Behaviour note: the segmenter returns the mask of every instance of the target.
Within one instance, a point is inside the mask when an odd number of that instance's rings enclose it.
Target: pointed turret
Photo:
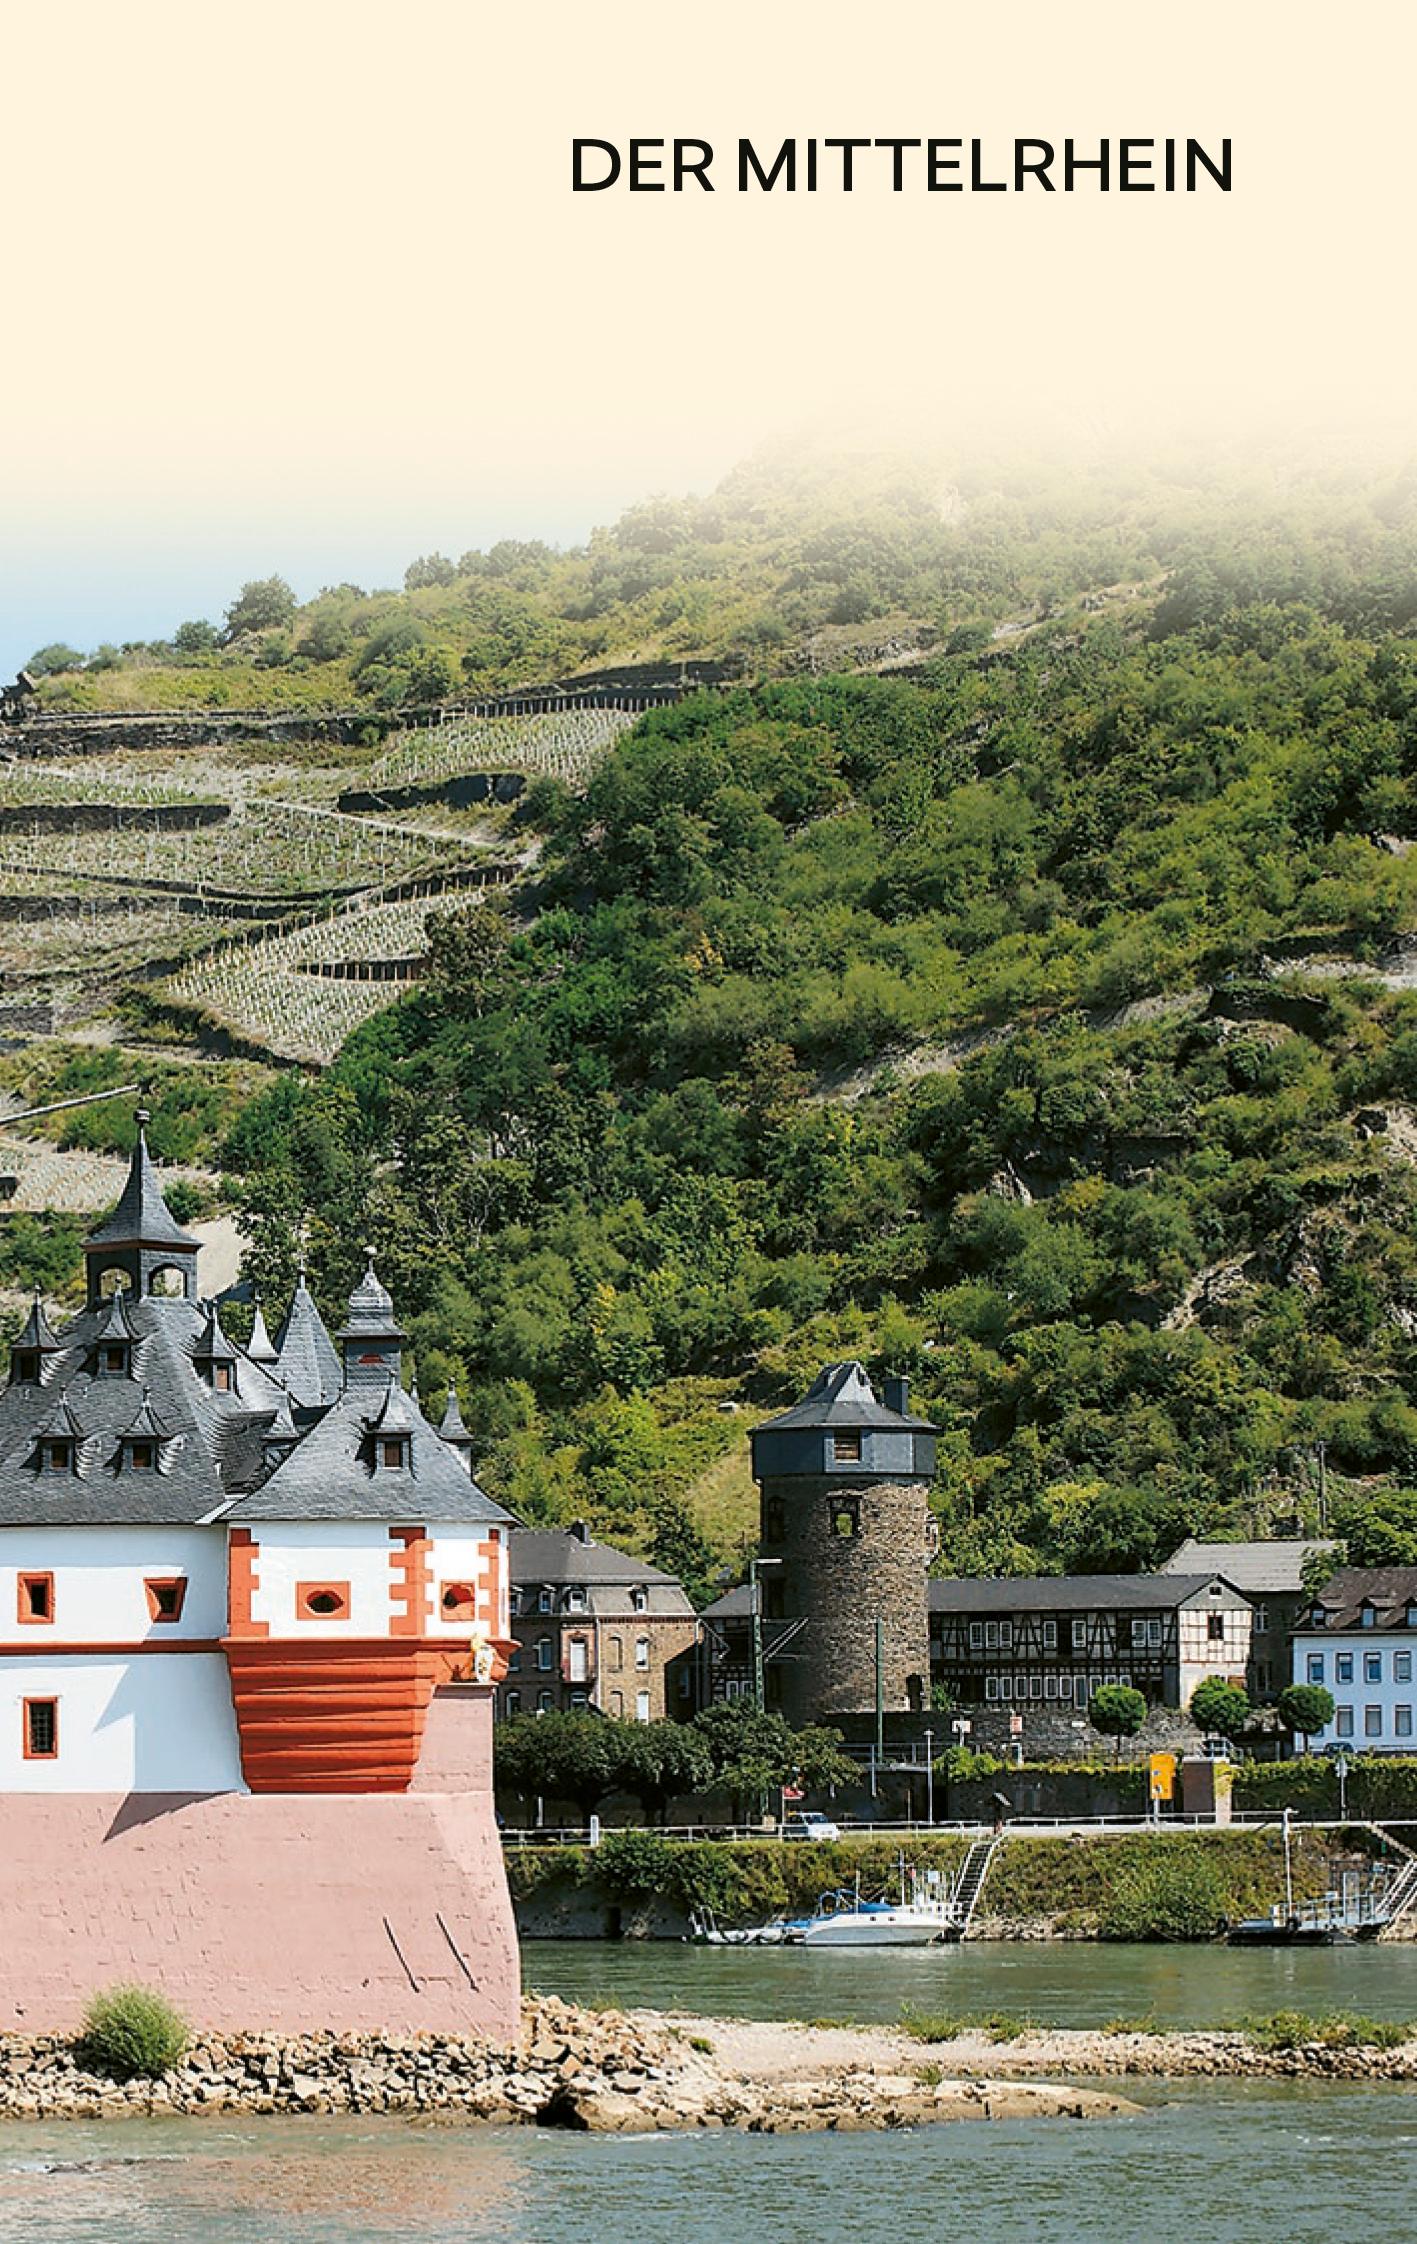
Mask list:
[[[307,1409],[323,1408],[334,1401],[342,1388],[341,1362],[306,1283],[306,1273],[302,1267],[289,1309],[277,1335],[274,1369],[295,1405]]]
[[[250,1361],[263,1365],[274,1365],[277,1361],[277,1351],[269,1335],[258,1296],[255,1300],[250,1336],[245,1352]]]
[[[448,1386],[446,1408],[438,1430],[440,1439],[456,1454],[471,1478],[473,1442],[462,1417],[455,1385],[451,1381]]]
[[[10,1376],[13,1384],[44,1384],[50,1359],[62,1353],[62,1346],[50,1326],[42,1304],[41,1290],[36,1286],[29,1314],[23,1327],[12,1346]]]
[[[85,1242],[89,1309],[101,1305],[103,1277],[114,1270],[121,1272],[139,1299],[166,1290],[160,1280],[171,1277],[171,1289],[190,1301],[196,1297],[196,1263],[201,1241],[178,1225],[167,1206],[146,1144],[147,1108],[136,1110],[137,1136],[126,1184],[112,1213]]]
[[[394,1316],[392,1299],[373,1268],[373,1249],[366,1249],[367,1265],[364,1276],[349,1297],[347,1320],[337,1336],[343,1347],[346,1385],[400,1380],[402,1342],[406,1336]]]
[[[192,1351],[193,1361],[200,1375],[216,1393],[230,1393],[236,1390],[236,1350],[223,1331],[215,1301],[207,1304],[203,1329]]]

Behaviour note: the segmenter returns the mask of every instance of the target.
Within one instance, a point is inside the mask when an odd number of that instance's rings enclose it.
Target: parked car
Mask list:
[[[841,1837],[839,1826],[824,1815],[814,1812],[799,1812],[784,1818],[782,1834],[785,1840],[836,1841]]]

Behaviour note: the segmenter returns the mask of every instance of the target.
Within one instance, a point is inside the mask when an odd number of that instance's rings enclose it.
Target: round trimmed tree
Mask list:
[[[1251,1707],[1248,1695],[1243,1687],[1212,1676],[1199,1684],[1192,1695],[1189,1706],[1190,1718],[1203,1733],[1222,1737],[1232,1743],[1239,1737],[1250,1717]]]
[[[1122,1739],[1137,1736],[1146,1721],[1147,1703],[1141,1691],[1129,1685],[1104,1684],[1092,1695],[1089,1711],[1090,1724],[1100,1734],[1114,1739],[1114,1757],[1119,1760]]]
[[[1282,1691],[1277,1702],[1277,1711],[1286,1729],[1303,1738],[1306,1750],[1309,1738],[1327,1727],[1334,1717],[1335,1702],[1327,1688],[1320,1684],[1292,1683]]]

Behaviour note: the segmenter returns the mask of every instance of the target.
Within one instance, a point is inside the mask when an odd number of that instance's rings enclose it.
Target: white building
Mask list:
[[[1323,1686],[1335,1700],[1333,1721],[1310,1742],[1314,1746],[1340,1742],[1364,1752],[1417,1753],[1414,1712],[1417,1708],[1417,1568],[1344,1569],[1334,1574],[1295,1627],[1292,1642],[1292,1681]]]

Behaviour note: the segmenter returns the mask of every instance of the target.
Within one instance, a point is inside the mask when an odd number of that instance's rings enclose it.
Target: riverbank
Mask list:
[[[922,1832],[903,1839],[854,1835],[829,1844],[786,1843],[769,1838],[737,1841],[683,1840],[646,1830],[608,1834],[599,1846],[512,1847],[506,1853],[508,1877],[520,1940],[679,1940],[704,1916],[728,1928],[811,1912],[823,1891],[860,1887],[868,1895],[895,1893],[902,1854],[922,1876],[935,1872],[946,1891],[958,1875],[970,1844],[968,1834]],[[994,1941],[1206,1938],[1222,1920],[1265,1913],[1285,1890],[1284,1844],[1279,1826],[1202,1829],[1165,1826],[1153,1832],[1009,1833],[995,1852],[970,1929],[973,1938]],[[1371,1832],[1296,1831],[1288,1870],[1296,1901],[1329,1891],[1344,1870],[1371,1867]]]
[[[539,2126],[602,2133],[741,2129],[759,2133],[894,2128],[948,2120],[1115,2115],[1133,2108],[1115,2093],[1039,2080],[994,2080],[984,2071],[948,2080],[924,2051],[891,2036],[862,2036],[877,2052],[864,2054],[831,2031],[769,2029],[760,2046],[732,2038],[738,2029],[715,2021],[711,2028],[653,2013],[592,2012],[544,1998],[525,2001],[520,2039],[510,2050],[455,2036],[392,2037],[260,2034],[200,2037],[179,2066],[159,2080],[116,2083],[83,2070],[71,2038],[0,2036],[0,2120],[30,2121],[277,2115],[396,2115],[436,2121]]]

